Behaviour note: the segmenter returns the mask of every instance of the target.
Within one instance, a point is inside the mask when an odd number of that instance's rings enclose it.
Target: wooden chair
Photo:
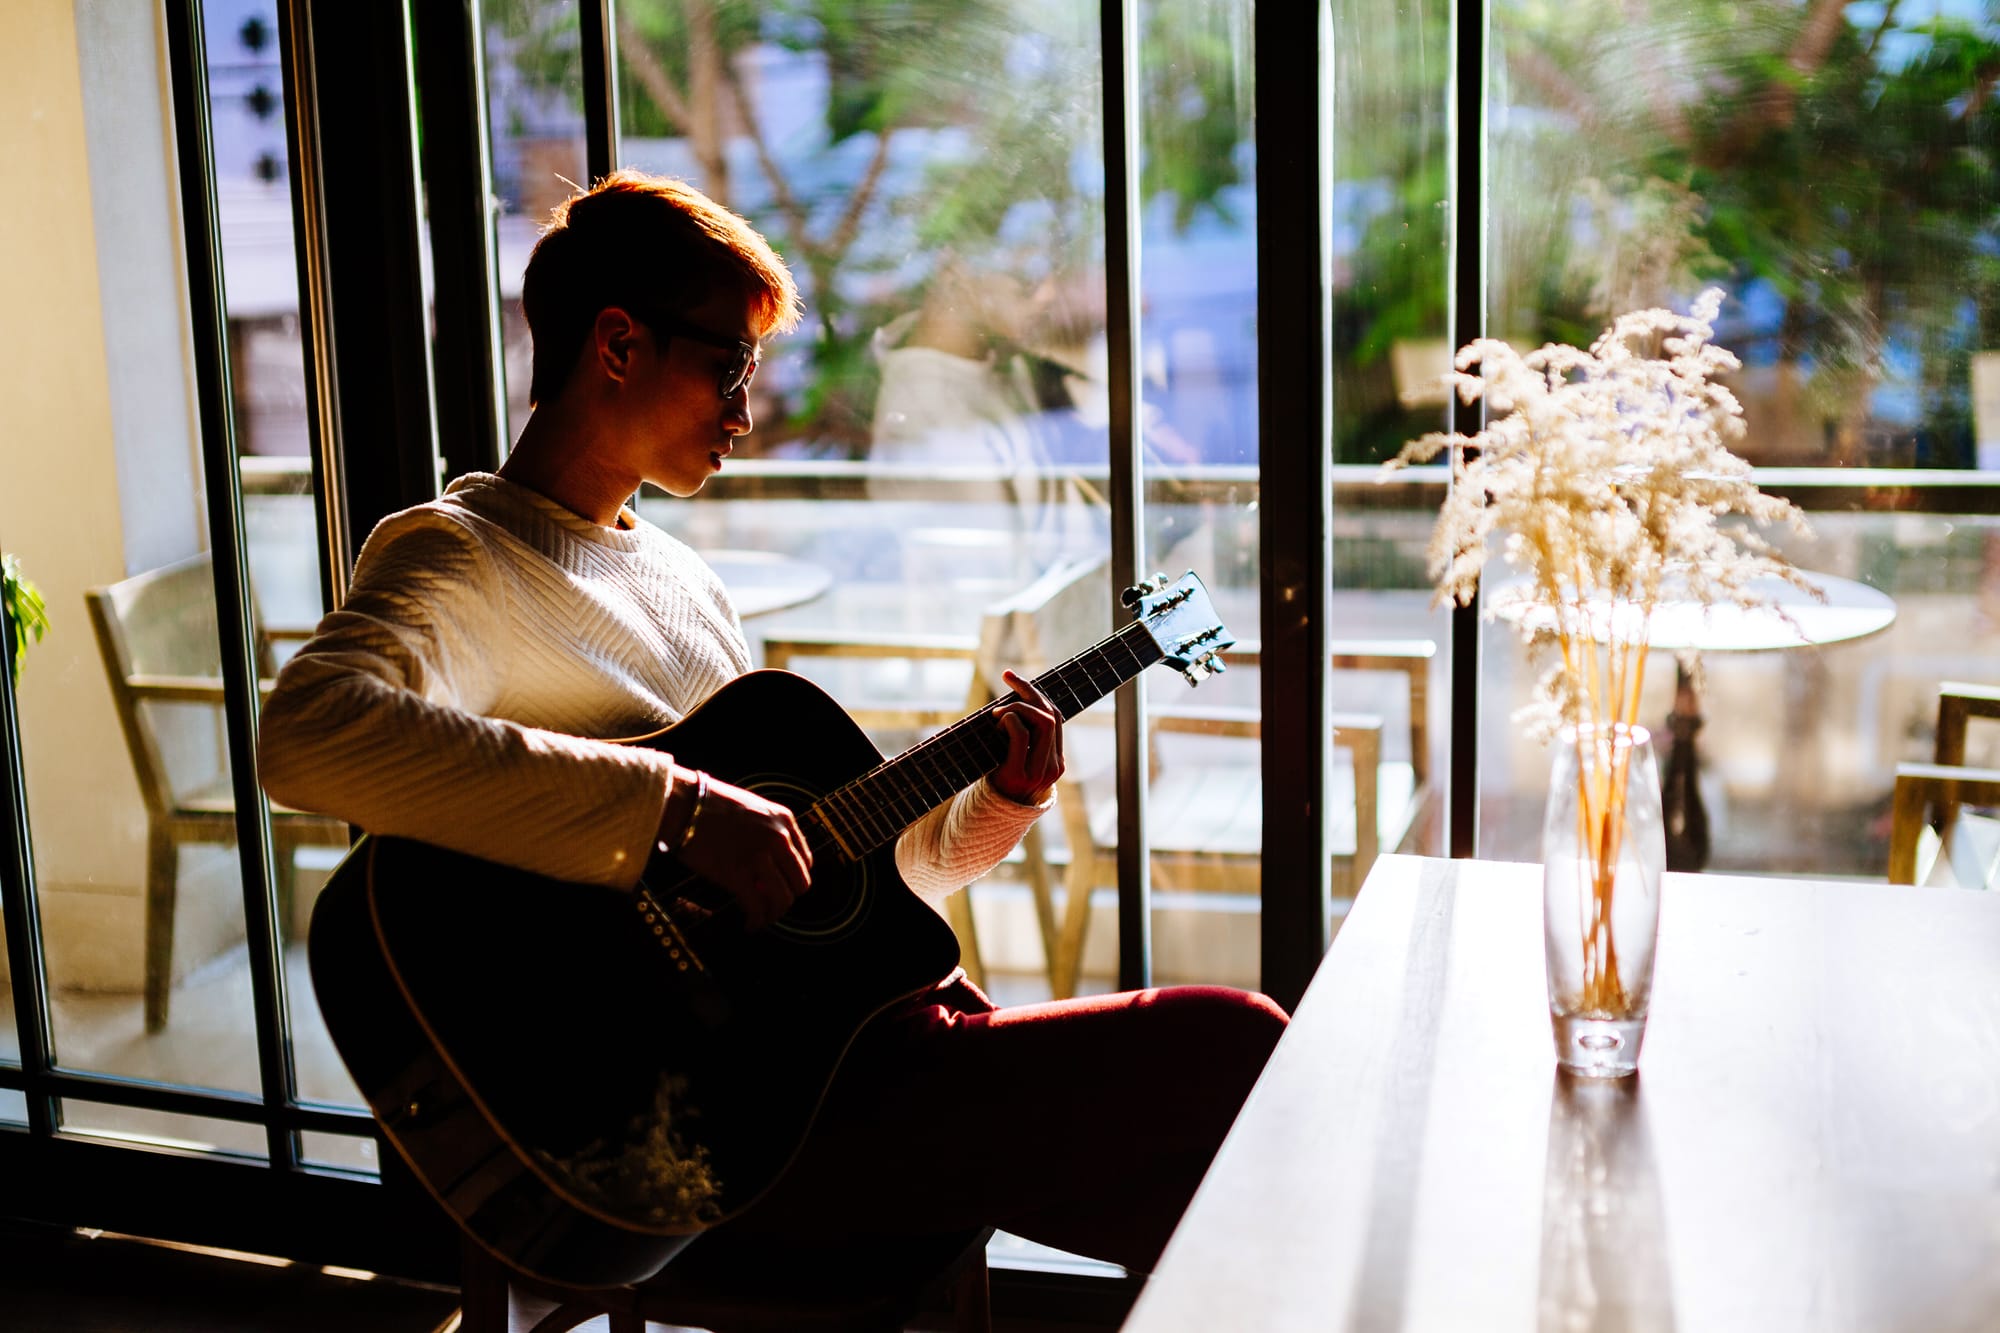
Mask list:
[[[698,1328],[720,1333],[871,1333],[900,1328],[920,1310],[948,1309],[954,1333],[991,1333],[990,1286],[984,1248],[993,1231],[989,1229],[928,1239],[856,1257],[850,1249],[834,1257],[773,1253],[756,1273],[719,1273],[703,1265],[698,1244],[645,1284],[605,1289],[568,1288],[515,1274],[469,1239],[464,1246],[460,1333],[511,1333],[515,1295],[548,1308],[528,1333],[565,1333],[596,1317],[608,1317],[609,1333],[644,1333],[649,1322]]]
[[[166,1026],[173,975],[173,939],[180,848],[186,844],[234,845],[236,838],[234,795],[227,766],[219,641],[210,557],[206,553],[84,593],[148,819],[148,860],[145,900],[143,989],[146,1031],[157,1032]],[[350,833],[342,821],[272,805],[271,826],[281,910],[290,904],[294,854],[301,845],[347,847]]]
[[[1261,758],[1257,744],[1262,724],[1254,710],[1196,705],[1154,708],[1148,716],[1155,740],[1148,795],[1155,890],[1255,894],[1261,887]],[[962,703],[853,710],[861,725],[944,726],[1007,691],[1000,674],[1007,667],[1032,676],[1104,636],[1112,622],[1104,561],[1065,561],[1022,591],[986,608],[977,637],[813,633],[765,639],[765,664],[784,668],[806,658],[926,659],[959,658],[971,663],[970,686]],[[1116,884],[1116,814],[1101,743],[1096,764],[1087,753],[1092,724],[1109,721],[1108,701],[1070,724],[1070,773],[1057,790],[1066,853],[1052,856],[1039,825],[1024,842],[1022,866],[1034,895],[1052,991],[1060,998],[1076,993],[1094,892]],[[1397,846],[1411,826],[1424,795],[1428,745],[1424,723],[1431,644],[1339,644],[1332,664],[1341,669],[1394,671],[1410,681],[1411,759],[1383,765],[1380,718],[1360,713],[1337,714],[1335,746],[1352,757],[1337,773],[1347,782],[1347,801],[1336,800],[1335,871],[1351,897],[1383,845]],[[964,893],[950,899],[971,973],[978,952]],[[1162,756],[1162,736],[1188,737],[1188,762],[1176,764]],[[1060,924],[1053,905],[1051,864],[1061,864],[1067,899]],[[1256,666],[1258,646],[1252,641],[1224,654],[1231,666]]]
[[[1933,763],[1897,765],[1892,810],[1888,878],[1891,883],[1987,888],[2000,881],[2000,820],[1960,808],[2000,806],[2000,770],[1964,767],[1967,725],[1972,718],[2000,718],[2000,688],[1952,682],[1941,684]]]

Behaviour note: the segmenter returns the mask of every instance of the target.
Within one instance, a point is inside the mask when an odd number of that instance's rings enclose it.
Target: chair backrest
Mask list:
[[[161,816],[174,806],[177,793],[216,776],[227,752],[222,744],[220,702],[220,652],[210,555],[205,553],[87,592],[85,598],[143,798],[150,813]],[[181,681],[187,696],[170,702],[142,697],[141,683],[148,678]],[[198,696],[209,688],[215,693],[212,702]]]
[[[1888,876],[1890,883],[1979,888],[1993,887],[2000,876],[2000,824],[1990,812],[2000,804],[2000,770],[1965,767],[1967,726],[1973,718],[2000,719],[2000,687],[1948,681],[1941,683],[1933,764],[1898,763],[1892,805]],[[1981,807],[1970,812],[1961,806]]]
[[[1107,554],[1063,559],[1017,593],[989,605],[983,615],[969,707],[977,707],[1008,692],[1001,673],[1010,669],[1030,678],[1071,657],[1104,638],[1112,629]]]

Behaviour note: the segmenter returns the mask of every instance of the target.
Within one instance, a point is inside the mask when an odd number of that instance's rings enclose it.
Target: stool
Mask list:
[[[949,1306],[954,1333],[992,1333],[985,1247],[993,1229],[899,1242],[891,1256],[869,1265],[813,1257],[774,1255],[768,1270],[754,1274],[716,1272],[700,1263],[698,1244],[645,1284],[581,1290],[517,1274],[469,1238],[463,1242],[460,1333],[510,1333],[510,1293],[517,1292],[555,1303],[556,1308],[534,1324],[528,1333],[565,1333],[598,1316],[608,1316],[610,1333],[644,1333],[647,1321],[732,1333],[872,1333],[902,1329],[905,1321],[935,1297]]]

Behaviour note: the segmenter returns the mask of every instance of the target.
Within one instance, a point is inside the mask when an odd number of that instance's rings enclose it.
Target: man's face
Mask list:
[[[734,439],[752,430],[747,377],[726,399],[720,391],[741,363],[740,342],[758,348],[752,306],[742,295],[725,289],[676,320],[661,320],[661,327],[647,326],[644,350],[635,366],[632,428],[642,476],[678,497],[697,493],[731,451]]]

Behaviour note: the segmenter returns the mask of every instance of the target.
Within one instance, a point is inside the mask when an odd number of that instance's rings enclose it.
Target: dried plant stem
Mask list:
[[[1583,943],[1582,1012],[1593,1017],[1622,1018],[1630,1006],[1619,971],[1613,914],[1618,867],[1622,851],[1631,762],[1630,728],[1635,727],[1648,645],[1642,640],[1614,640],[1600,647],[1591,635],[1564,633],[1560,641],[1565,664],[1585,668],[1578,673],[1586,682],[1593,716],[1608,719],[1608,724],[1577,729],[1578,840],[1586,855],[1577,869],[1590,880],[1579,900],[1579,932]],[[1609,710],[1598,707],[1609,700]]]

